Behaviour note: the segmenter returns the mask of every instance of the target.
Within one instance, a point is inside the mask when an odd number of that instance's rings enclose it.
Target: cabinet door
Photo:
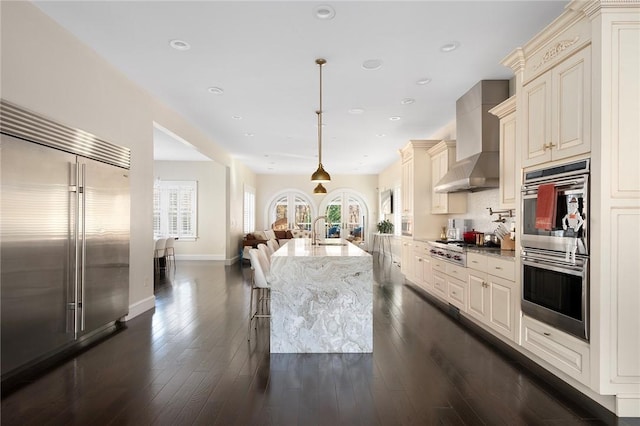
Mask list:
[[[489,275],[487,279],[489,294],[489,309],[487,313],[487,319],[491,327],[495,330],[506,336],[511,340],[515,340],[515,329],[514,324],[515,320],[513,304],[517,302],[514,299],[514,292],[515,282]]]
[[[430,287],[432,286],[433,280],[432,268],[431,263],[431,259],[429,256],[425,256],[422,263],[423,267],[423,281],[425,285],[425,286]]]
[[[469,299],[469,306],[468,313],[472,316],[484,322],[486,321],[488,308],[489,308],[488,287],[486,280],[486,274],[484,274],[470,270],[468,277]]]
[[[436,185],[439,180],[443,177],[447,170],[448,162],[447,152],[446,150],[432,157],[432,188]],[[437,193],[432,189],[432,213],[447,213],[447,208],[446,204],[447,200],[447,194],[443,193]]]
[[[548,144],[551,140],[552,135],[551,130],[551,110],[550,106],[551,98],[551,87],[552,81],[551,70],[523,86],[523,112],[522,117],[524,118],[522,135],[524,139],[523,144],[523,154],[522,163],[523,167],[546,162],[551,160],[551,150],[548,149]]]
[[[419,285],[422,286],[424,282],[424,278],[423,271],[424,273],[423,264],[424,260],[421,254],[417,253],[414,253],[414,265],[413,263],[414,271],[414,282]]]
[[[585,48],[553,69],[552,78],[552,135],[553,145],[550,150],[553,160],[565,158],[590,151],[590,114],[591,110],[590,87],[591,82],[590,71],[590,48]]]
[[[413,160],[409,160],[402,164],[402,192],[401,190],[402,198],[402,209],[403,213],[407,214],[411,214],[413,211]]]
[[[401,270],[402,274],[404,274],[406,278],[412,280],[413,274],[413,247],[412,243],[408,240],[403,240],[401,250]]]
[[[511,209],[515,208],[517,187],[516,189],[516,112],[504,116],[500,122],[500,182],[499,186],[500,204],[501,208],[507,208]]]

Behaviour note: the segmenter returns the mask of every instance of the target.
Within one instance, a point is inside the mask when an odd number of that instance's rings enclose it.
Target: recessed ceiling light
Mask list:
[[[450,52],[458,48],[460,44],[456,41],[454,41],[441,46],[440,50],[445,53]]]
[[[220,95],[224,93],[224,91],[222,88],[218,87],[210,87],[206,90],[211,93],[216,95]]]
[[[402,99],[401,102],[402,105],[409,105],[415,103],[415,99],[411,98],[404,98],[406,99]]]
[[[384,137],[387,135],[383,133],[380,133],[375,135],[378,137]]]
[[[364,111],[364,109],[362,108],[352,108],[347,111],[351,114],[362,114]]]
[[[241,120],[242,118],[242,117],[237,115],[233,115],[231,118],[235,120]]]
[[[381,68],[382,66],[382,61],[378,59],[368,59],[370,60],[365,60],[362,64],[362,68],[366,70],[377,70]]]
[[[401,119],[401,117],[397,116],[391,116],[393,117],[389,117],[389,120],[393,121],[397,121]]]
[[[424,78],[417,81],[416,82],[417,85],[425,85],[429,84],[432,80],[431,78]]]
[[[170,40],[169,45],[173,48],[177,50],[184,51],[188,50],[191,48],[190,44],[182,40],[176,39],[172,40]]]
[[[244,134],[244,135],[248,137],[252,137],[255,135],[252,133],[248,132]]]
[[[319,5],[314,8],[313,11],[314,16],[318,19],[325,20],[329,20],[334,18],[335,16],[335,11],[331,6],[327,5]]]

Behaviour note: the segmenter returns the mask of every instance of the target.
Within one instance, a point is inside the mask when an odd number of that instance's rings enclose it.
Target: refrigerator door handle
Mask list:
[[[75,259],[74,266],[74,284],[73,288],[74,292],[74,316],[73,314],[74,322],[74,338],[77,339],[79,335],[79,300],[80,295],[79,291],[80,279],[80,249],[79,245],[80,221],[79,219],[81,214],[80,197],[81,188],[80,173],[80,168],[77,159],[75,164],[76,188],[76,193],[75,202],[76,212],[75,216],[74,255]]]
[[[86,184],[86,164],[82,163],[81,168],[82,179],[81,183],[80,192],[82,199],[82,215],[81,219],[82,225],[81,265],[80,288],[81,293],[80,298],[81,326],[81,331],[85,331],[85,312],[84,308],[85,296],[85,281],[86,261],[85,263],[86,255],[86,190],[85,192]]]

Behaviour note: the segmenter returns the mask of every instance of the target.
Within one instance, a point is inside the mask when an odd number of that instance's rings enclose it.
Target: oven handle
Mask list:
[[[586,260],[584,265],[572,265],[562,261],[557,261],[546,259],[542,259],[523,256],[522,261],[523,265],[531,266],[536,267],[540,267],[544,269],[551,270],[563,273],[568,273],[572,275],[583,277],[585,275],[586,267]]]
[[[546,183],[554,183],[556,189],[570,189],[574,187],[577,189],[581,189],[587,186],[588,179],[588,175],[584,175],[579,177],[566,180],[560,180],[556,181],[552,180],[527,184],[522,185],[521,193],[526,193],[538,190],[539,186]]]

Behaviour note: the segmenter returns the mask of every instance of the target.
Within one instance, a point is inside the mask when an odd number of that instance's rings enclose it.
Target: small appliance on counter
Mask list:
[[[448,241],[463,241],[463,236],[466,231],[470,228],[471,224],[471,220],[467,219],[448,219],[448,224],[446,236]]]

